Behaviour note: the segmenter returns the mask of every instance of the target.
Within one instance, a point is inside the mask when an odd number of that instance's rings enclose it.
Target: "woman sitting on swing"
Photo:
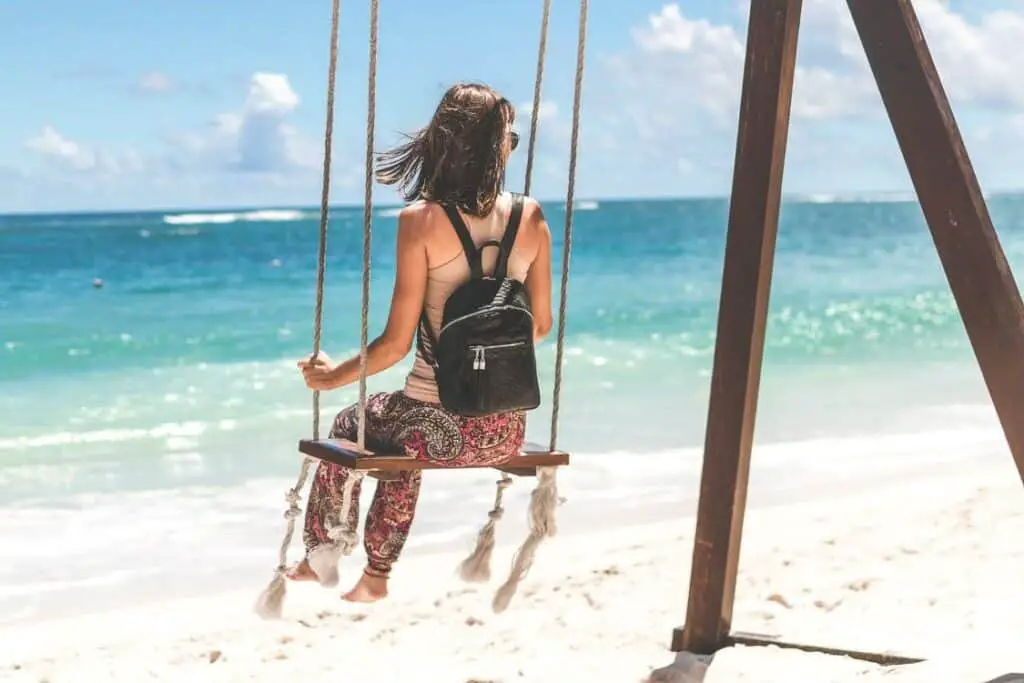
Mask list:
[[[503,191],[508,156],[518,143],[513,106],[490,87],[479,84],[457,84],[444,94],[429,125],[404,144],[378,156],[377,181],[400,186],[409,205],[400,212],[397,239],[397,275],[385,332],[368,344],[367,375],[377,374],[403,360],[412,348],[423,311],[436,337],[441,327],[444,304],[454,289],[470,279],[470,268],[459,238],[442,205],[456,206],[477,247],[493,240],[500,242],[512,215],[513,196]],[[525,437],[525,416],[520,410],[481,417],[461,417],[441,407],[433,369],[419,349],[403,390],[369,396],[366,407],[366,444],[370,449],[401,452],[450,467],[499,465],[520,453]],[[422,471],[403,471],[396,481],[379,481],[366,521],[364,542],[368,563],[358,583],[342,597],[351,602],[373,602],[386,597],[388,576],[407,539],[420,489]],[[287,575],[294,580],[311,580],[334,586],[341,553],[328,531],[340,523],[343,490],[352,485],[347,528],[357,529],[360,479],[349,481],[352,471],[327,462],[320,462],[313,481],[304,524],[305,558]],[[551,235],[538,202],[524,199],[519,230],[508,260],[507,275],[524,283],[530,297],[536,340],[545,337],[551,328]],[[325,392],[359,381],[359,356],[335,365],[321,355],[317,362],[298,362],[308,388]],[[357,440],[359,404],[343,409],[334,420],[330,438]],[[484,273],[493,272],[498,249],[482,250]]]

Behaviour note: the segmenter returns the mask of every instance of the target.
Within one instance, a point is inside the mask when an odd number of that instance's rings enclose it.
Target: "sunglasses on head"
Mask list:
[[[518,133],[511,130],[509,134],[510,142],[510,147],[513,151],[518,147],[520,137]]]

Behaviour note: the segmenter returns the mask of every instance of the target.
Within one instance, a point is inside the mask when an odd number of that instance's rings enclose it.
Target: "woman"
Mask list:
[[[408,206],[399,214],[396,280],[386,329],[368,345],[367,375],[378,373],[400,362],[411,350],[423,310],[435,334],[439,333],[444,305],[451,292],[471,276],[459,238],[441,204],[456,206],[478,247],[488,240],[500,240],[509,221],[512,199],[503,189],[508,158],[519,142],[513,127],[515,112],[510,103],[485,84],[456,84],[445,93],[430,123],[406,143],[378,157],[377,181],[400,186]],[[519,454],[524,441],[525,419],[520,411],[467,419],[449,412],[440,405],[433,370],[419,350],[402,391],[372,395],[367,399],[366,442],[377,449],[396,450],[446,466],[497,465]],[[364,541],[368,562],[361,579],[343,598],[355,602],[372,602],[386,597],[388,576],[405,543],[414,514],[421,482],[421,471],[406,471],[395,481],[379,481],[366,522]],[[334,583],[339,556],[327,531],[339,522],[342,492],[347,483],[353,486],[352,501],[358,501],[360,479],[349,483],[350,471],[322,461],[315,475],[306,514],[304,534],[306,557],[288,574],[291,579]],[[527,198],[508,266],[508,275],[524,283],[531,299],[535,339],[542,339],[552,327],[550,232],[538,203]],[[308,388],[324,391],[346,386],[359,380],[359,356],[335,365],[321,355],[317,362],[298,362]],[[332,438],[356,439],[358,404],[342,410],[333,423]],[[497,250],[485,249],[482,254],[485,274],[492,272]],[[358,504],[349,509],[349,529],[357,527]]]

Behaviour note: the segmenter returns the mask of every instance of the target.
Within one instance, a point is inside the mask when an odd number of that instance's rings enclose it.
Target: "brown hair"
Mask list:
[[[469,215],[484,216],[490,213],[504,185],[505,175],[504,145],[515,118],[514,107],[491,87],[478,83],[458,83],[446,91],[428,125],[408,138],[407,142],[377,156],[376,178],[383,184],[397,184],[407,203],[420,199],[455,205]]]

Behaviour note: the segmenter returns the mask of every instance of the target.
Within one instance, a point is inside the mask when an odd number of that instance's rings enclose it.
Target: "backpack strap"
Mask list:
[[[499,253],[495,267],[494,278],[500,280],[507,278],[508,263],[520,226],[524,202],[523,194],[512,193],[512,205],[509,220],[503,237],[499,247]]]
[[[479,279],[483,277],[482,261],[481,255],[474,242],[470,232],[464,221],[459,213],[457,208],[453,205],[446,203],[442,205],[448,217],[460,240],[466,257],[470,267],[472,278]]]
[[[492,240],[477,248],[465,223],[455,206],[447,204],[442,205],[461,242],[474,279],[479,279],[483,277],[481,250],[488,246],[498,246],[499,254],[495,265],[494,278],[499,280],[507,277],[508,261],[519,230],[523,208],[523,195],[513,192],[510,216],[504,235],[500,243]],[[417,339],[417,345],[427,363],[436,367],[436,359],[432,351],[437,342],[424,308],[421,313]]]
[[[470,268],[472,278],[479,279],[483,278],[482,260],[481,255],[474,242],[467,226],[455,206],[447,203],[441,204],[461,243]],[[422,310],[418,327],[417,346],[427,363],[436,367],[436,359],[433,353],[433,349],[437,343],[436,337],[431,326],[425,310]]]
[[[436,358],[433,352],[434,347],[436,347],[437,341],[432,329],[431,330],[430,322],[424,309],[421,313],[416,339],[417,347],[423,356],[425,361],[432,367],[436,367]]]

